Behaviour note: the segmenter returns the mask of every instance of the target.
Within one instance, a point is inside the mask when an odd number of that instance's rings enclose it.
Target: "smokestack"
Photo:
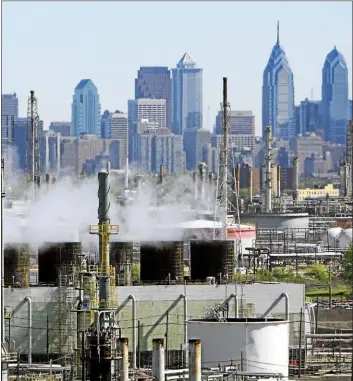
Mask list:
[[[164,340],[162,339],[153,339],[153,347],[152,360],[153,376],[156,381],[164,381],[165,379],[165,359]]]
[[[120,378],[120,381],[128,381],[128,377],[129,373],[128,374],[129,368],[129,356],[128,339],[126,338],[120,338],[118,339],[120,346],[120,350],[122,358],[122,366]]]
[[[195,201],[197,200],[198,196],[197,187],[198,189],[197,180],[197,173],[195,172],[193,172],[193,179],[194,193],[194,197]]]
[[[299,180],[299,163],[298,158],[296,155],[293,159],[292,166],[292,177],[293,195],[293,200],[297,200],[298,198]]]
[[[221,219],[222,223],[222,233],[223,239],[227,239],[227,234],[228,218],[227,214],[228,210],[228,116],[228,110],[227,85],[227,78],[223,76],[223,98],[222,107],[223,129],[223,147],[221,160],[222,176],[220,180],[222,185],[221,190],[221,198],[223,203],[221,213],[223,214]]]
[[[162,184],[163,183],[164,173],[164,168],[162,164],[160,165],[159,176],[159,184]]]
[[[253,195],[253,170],[250,166],[249,168],[249,202],[252,203]]]
[[[280,179],[281,171],[281,167],[279,166],[277,166],[277,197],[280,198],[281,196],[281,177]]]
[[[99,202],[98,215],[99,223],[99,227],[103,229],[104,228],[109,229],[110,221],[109,211],[110,207],[110,199],[109,195],[110,191],[110,181],[109,177],[110,163],[108,162],[106,171],[102,171],[98,173],[99,190],[98,191]],[[104,235],[100,234],[99,236],[100,264],[102,271],[99,282],[100,282],[99,291],[99,297],[100,307],[104,308],[106,305],[106,303],[109,299],[110,292],[109,287],[109,239]]]
[[[205,170],[206,164],[202,162],[200,163],[199,164],[199,198],[200,200],[204,200],[205,198]]]
[[[126,158],[125,169],[125,182],[124,186],[125,190],[128,190],[129,188],[129,167],[128,158]]]
[[[189,340],[189,381],[201,381],[201,340],[197,339],[193,339]]]
[[[266,213],[271,213],[272,211],[272,169],[271,165],[272,153],[271,141],[272,141],[271,131],[271,127],[267,125],[266,130],[266,144],[265,163],[266,171],[265,194],[265,209]]]

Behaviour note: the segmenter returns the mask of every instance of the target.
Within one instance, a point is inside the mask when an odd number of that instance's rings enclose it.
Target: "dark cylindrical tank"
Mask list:
[[[181,240],[176,242],[141,242],[140,251],[140,277],[141,281],[153,282],[154,281],[158,282],[171,281],[179,283],[184,281],[184,244]]]
[[[224,280],[228,278],[228,281],[233,281],[234,275],[235,260],[234,241],[229,240],[200,241],[196,240],[194,241],[190,241],[191,274],[191,280],[206,280],[207,277],[214,277],[219,280],[220,273]]]
[[[30,283],[30,252],[29,245],[23,244],[7,244],[4,248],[4,284],[10,286],[29,287]]]
[[[80,258],[82,251],[81,242],[63,242],[53,243],[45,243],[38,251],[38,262],[39,272],[38,270],[39,283],[59,285],[69,285],[71,275],[72,275],[74,267],[80,263]]]
[[[111,366],[112,356],[110,343],[106,339],[102,333],[99,339],[99,347],[98,344],[98,336],[92,336],[88,337],[88,343],[90,350],[88,361],[88,375],[90,380],[94,380],[111,381]]]
[[[110,265],[115,267],[116,281],[116,285],[119,286],[131,285],[132,279],[132,270],[133,260],[134,246],[133,242],[110,242]]]

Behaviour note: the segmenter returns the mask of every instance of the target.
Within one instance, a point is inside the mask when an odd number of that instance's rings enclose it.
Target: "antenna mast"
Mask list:
[[[26,157],[27,163],[26,168],[28,173],[30,177],[30,181],[33,187],[33,199],[35,199],[37,188],[40,183],[40,142],[39,123],[39,119],[37,107],[37,100],[34,94],[33,90],[30,91],[30,96],[28,100],[27,119],[27,153]]]

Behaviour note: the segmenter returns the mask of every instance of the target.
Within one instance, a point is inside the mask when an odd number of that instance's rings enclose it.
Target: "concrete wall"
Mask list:
[[[249,285],[225,285],[151,286],[129,286],[116,288],[116,293],[121,310],[117,317],[122,330],[122,336],[129,338],[130,351],[132,340],[132,310],[129,295],[134,295],[137,301],[137,318],[140,322],[140,351],[151,350],[152,339],[158,337],[165,337],[167,332],[169,349],[180,349],[184,339],[184,309],[180,294],[186,294],[188,301],[188,318],[202,318],[214,305],[223,303],[232,292],[238,294],[240,313],[242,305],[245,311],[248,306],[253,312],[253,317],[265,312],[272,303],[284,292],[288,293],[290,304],[290,318],[294,323],[289,325],[293,336],[298,332],[300,308],[304,308],[305,300],[305,285],[291,284],[251,284]],[[47,347],[47,316],[49,321],[49,343],[52,351],[67,352],[70,344],[68,340],[69,332],[76,334],[76,318],[74,312],[67,314],[62,310],[62,306],[59,302],[59,289],[52,287],[37,287],[26,289],[5,289],[5,306],[8,312],[12,312],[11,327],[11,339],[15,339],[16,348],[26,353],[28,344],[28,307],[24,300],[26,296],[31,296],[33,303],[33,353],[46,353]],[[273,316],[284,316],[284,304],[282,300],[272,311]],[[229,316],[233,318],[235,310],[234,299],[229,304]],[[9,322],[6,321],[6,336],[8,337]],[[66,297],[75,297],[71,294]]]

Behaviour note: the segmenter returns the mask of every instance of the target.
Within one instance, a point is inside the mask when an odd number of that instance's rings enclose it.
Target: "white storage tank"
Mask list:
[[[202,367],[207,368],[237,364],[243,359],[243,371],[248,373],[265,374],[274,373],[283,375],[283,380],[288,380],[289,346],[289,321],[280,319],[270,318],[236,318],[219,321],[215,319],[193,319],[188,321],[188,335],[189,339],[200,339],[202,342]]]

